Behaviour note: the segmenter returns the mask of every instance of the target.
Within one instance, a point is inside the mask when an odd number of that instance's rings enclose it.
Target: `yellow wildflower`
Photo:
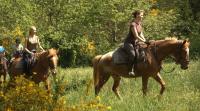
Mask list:
[[[1,90],[0,92],[0,96],[4,96],[3,92]]]
[[[96,99],[98,101],[102,100],[101,99],[100,96],[97,96]]]
[[[157,0],[150,0],[151,3],[157,3]]]
[[[157,16],[159,12],[159,10],[157,9],[153,9],[150,11],[150,15],[155,16]]]
[[[93,40],[92,42],[88,42],[88,48],[89,50],[93,50],[95,48]]]
[[[110,106],[108,106],[107,109],[110,110],[113,108]]]
[[[29,84],[29,87],[33,87],[33,83],[31,81]]]
[[[21,30],[19,26],[18,26],[13,30],[12,34],[15,36],[23,36],[23,32]]]

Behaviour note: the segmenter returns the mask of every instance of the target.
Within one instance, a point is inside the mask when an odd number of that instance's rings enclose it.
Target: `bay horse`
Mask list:
[[[36,62],[31,69],[32,76],[31,79],[32,80],[37,84],[39,84],[41,82],[45,82],[45,85],[49,93],[50,89],[50,81],[47,79],[49,75],[49,69],[51,70],[53,77],[54,81],[55,80],[57,64],[58,62],[57,50],[53,48],[43,52],[35,53],[36,58],[37,58]],[[20,75],[24,74],[23,58],[21,57],[19,57],[14,59],[9,69],[11,71],[9,72],[11,80],[15,79],[15,77]],[[29,75],[25,75],[25,77],[30,78]]]
[[[128,64],[123,64],[117,65],[113,63],[112,59],[113,51],[107,53],[103,55],[98,55],[93,58],[93,75],[95,92],[96,97],[99,94],[100,90],[110,77],[111,75],[114,80],[114,83],[112,89],[116,96],[120,99],[121,99],[121,97],[119,93],[118,88],[120,84],[121,77],[131,78],[142,77],[142,90],[144,95],[146,95],[147,91],[147,86],[149,77],[151,77],[157,81],[161,86],[160,93],[160,95],[162,95],[165,89],[165,83],[160,74],[161,73],[159,73],[162,67],[162,61],[168,56],[173,56],[176,63],[181,65],[181,69],[187,69],[189,64],[189,44],[190,44],[188,40],[177,40],[176,38],[172,38],[170,39],[162,40],[158,40],[150,43],[146,48],[146,56],[147,62],[145,63],[146,62],[137,63],[135,66],[135,76],[131,76],[128,74],[130,67]]]

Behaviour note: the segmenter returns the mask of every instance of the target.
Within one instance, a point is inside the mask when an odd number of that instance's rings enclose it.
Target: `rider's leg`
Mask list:
[[[129,64],[131,67],[129,70],[129,75],[133,75],[134,76],[135,75],[134,70],[134,64],[135,56],[136,56],[134,48],[132,44],[124,44],[124,47],[129,56]]]

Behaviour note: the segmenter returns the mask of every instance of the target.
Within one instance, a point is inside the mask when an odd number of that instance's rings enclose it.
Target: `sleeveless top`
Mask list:
[[[21,54],[22,53],[24,48],[22,44],[17,45],[19,46],[13,45],[12,50],[13,48],[13,54],[12,52],[13,56],[17,56]]]
[[[23,49],[23,45],[21,44],[17,45],[19,46],[13,45],[13,52],[20,51],[24,50]]]
[[[30,40],[33,38],[29,37],[27,39],[27,49],[30,51],[36,51],[37,50],[38,40],[38,36],[33,36],[37,38],[34,40]]]
[[[142,31],[142,27],[140,23],[138,23],[132,22],[129,29],[129,32],[124,42],[125,43],[130,43],[134,45],[137,38],[133,35],[132,28],[135,27],[136,27],[136,28],[138,35],[140,35]]]

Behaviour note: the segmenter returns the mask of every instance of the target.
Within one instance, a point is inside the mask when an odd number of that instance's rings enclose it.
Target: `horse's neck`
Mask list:
[[[176,51],[176,50],[178,47],[178,42],[176,41],[166,41],[168,42],[164,42],[158,45],[157,47],[158,47],[156,52],[157,56],[157,60],[160,62],[162,62],[163,59],[164,61],[164,59],[175,51]]]
[[[47,55],[42,54],[37,57],[38,59],[37,58],[37,63],[35,65],[34,69],[38,70],[39,71],[44,71],[44,72],[48,71],[49,68],[48,61],[47,57],[44,57]],[[40,58],[40,56],[41,56],[41,57]]]

